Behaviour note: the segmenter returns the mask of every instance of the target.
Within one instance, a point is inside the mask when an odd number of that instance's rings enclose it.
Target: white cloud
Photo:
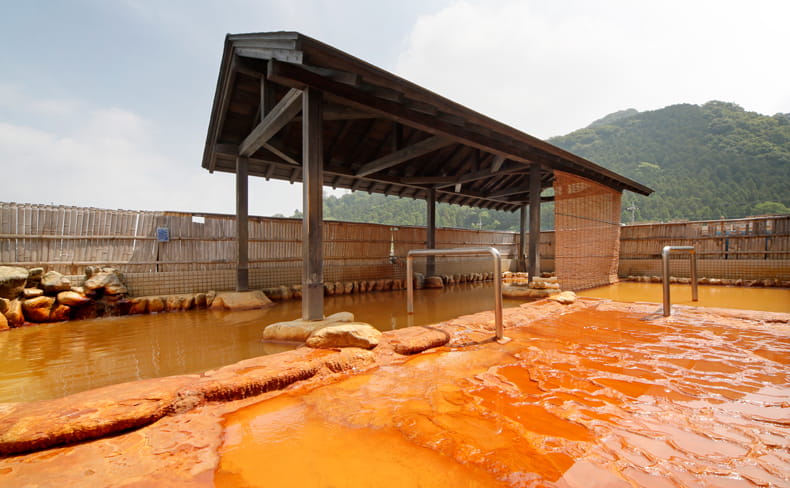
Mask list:
[[[196,211],[231,213],[235,211],[235,181],[231,174],[210,174],[199,167],[199,161],[178,160],[166,156],[157,147],[156,136],[161,130],[134,113],[117,108],[90,110],[84,108],[75,112],[70,130],[45,130],[0,121],[0,168],[5,180],[2,200],[29,203],[46,203],[107,208]],[[250,214],[267,215],[279,212],[288,215],[301,205],[300,186],[268,181],[264,186],[259,178],[251,178],[250,193]]]
[[[613,111],[633,107],[644,111],[676,103],[703,103],[712,99],[731,101],[750,109],[770,114],[790,110],[790,95],[785,85],[790,75],[790,65],[784,62],[786,44],[784,23],[790,16],[790,3],[779,1],[695,1],[634,2],[625,0],[544,2],[511,0],[495,2],[473,0],[457,2],[431,15],[417,19],[395,68],[401,75],[468,106],[541,138],[567,133]]]

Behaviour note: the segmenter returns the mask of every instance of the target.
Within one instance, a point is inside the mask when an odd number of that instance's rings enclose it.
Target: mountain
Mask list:
[[[592,128],[600,126],[609,125],[617,121],[630,117],[634,115],[638,115],[639,113],[636,109],[631,108],[621,111],[615,112],[593,122],[586,128]]]
[[[364,192],[354,192],[340,197],[332,196],[324,196],[324,218],[328,220],[337,220],[359,222],[371,222],[389,225],[404,226],[411,225],[426,226],[426,202],[422,200],[415,200],[408,198],[388,197],[378,194],[368,194]],[[442,227],[493,230],[519,230],[519,212],[514,213],[480,209],[442,203],[438,203],[436,213],[437,226]],[[543,204],[541,210],[541,227],[545,230],[553,228],[553,205]]]
[[[587,127],[564,136],[552,138],[549,142],[648,186],[656,191],[648,198],[625,193],[623,199],[623,221],[630,221],[632,213],[626,210],[631,205],[638,207],[634,214],[637,221],[697,220],[702,219],[735,218],[768,213],[790,213],[790,120],[785,113],[768,116],[746,111],[733,103],[712,101],[702,105],[679,104],[653,111],[639,112],[633,109],[613,113],[594,122]]]
[[[648,186],[656,190],[650,197],[643,197],[626,192],[623,197],[622,221],[656,221],[734,218],[765,214],[790,213],[790,114],[763,115],[747,111],[732,103],[712,101],[703,105],[679,104],[652,111],[622,110],[598,119],[585,128],[548,140],[556,145]],[[326,219],[371,222],[393,225],[425,225],[425,202],[356,192],[338,197],[330,196],[324,199],[324,214]],[[519,214],[439,204],[437,208],[437,226],[448,227],[518,230]],[[553,204],[543,204],[541,213],[542,229],[553,229]],[[627,209],[635,205],[633,213]]]

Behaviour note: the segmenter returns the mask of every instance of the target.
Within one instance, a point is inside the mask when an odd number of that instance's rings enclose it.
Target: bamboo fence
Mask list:
[[[133,295],[234,289],[236,258],[236,223],[234,215],[101,209],[0,202],[0,265],[39,267],[69,275],[78,284],[87,266],[114,266],[124,273]],[[621,235],[620,274],[657,274],[660,252],[664,245],[695,245],[701,259],[717,266],[709,275],[735,273],[746,275],[761,274],[760,278],[790,279],[790,216],[743,220],[623,226]],[[421,227],[326,221],[324,225],[324,281],[389,278],[404,278],[405,258],[408,251],[425,247],[425,228]],[[302,280],[302,220],[268,217],[249,217],[250,286],[257,288],[298,283]],[[512,268],[518,250],[518,233],[441,228],[437,230],[437,248],[495,246],[504,258],[503,269]],[[440,258],[435,262],[439,273],[476,272],[488,270],[487,259]],[[555,232],[542,232],[540,242],[541,270],[554,271]],[[162,243],[158,238],[158,229],[167,229],[169,239]]]
[[[790,280],[790,215],[727,220],[629,225],[621,228],[620,275],[660,275],[660,252],[665,245],[680,246],[695,246],[701,276],[737,279],[767,279]],[[689,276],[688,256],[673,257],[673,275]]]

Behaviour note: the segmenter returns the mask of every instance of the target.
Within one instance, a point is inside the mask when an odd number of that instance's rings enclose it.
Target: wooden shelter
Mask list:
[[[435,203],[442,202],[499,210],[522,212],[521,256],[525,256],[526,207],[530,207],[529,269],[537,272],[540,192],[553,184],[555,170],[580,176],[619,191],[627,190],[646,195],[653,190],[593,163],[469,109],[330,46],[295,32],[275,32],[229,35],[226,39],[202,163],[207,170],[236,173],[237,181],[238,253],[238,289],[247,288],[247,180],[249,175],[304,183],[304,230],[303,319],[320,319],[323,314],[322,240],[322,186],[329,186],[427,200],[428,248],[434,247]]]

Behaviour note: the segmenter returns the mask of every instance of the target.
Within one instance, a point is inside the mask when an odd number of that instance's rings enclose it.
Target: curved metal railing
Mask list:
[[[667,317],[671,315],[670,294],[670,282],[669,284],[670,272],[669,257],[671,252],[687,252],[691,254],[690,258],[692,297],[692,301],[698,301],[698,291],[696,254],[694,246],[664,246],[662,250],[662,273],[663,295],[663,316]]]
[[[413,305],[414,298],[413,283],[413,256],[448,256],[471,255],[482,255],[491,254],[494,264],[495,319],[496,335],[497,340],[503,339],[502,302],[502,297],[501,284],[502,280],[501,265],[501,256],[498,250],[493,247],[486,247],[482,248],[429,249],[419,249],[409,251],[407,255],[407,311],[410,316],[414,314]]]

